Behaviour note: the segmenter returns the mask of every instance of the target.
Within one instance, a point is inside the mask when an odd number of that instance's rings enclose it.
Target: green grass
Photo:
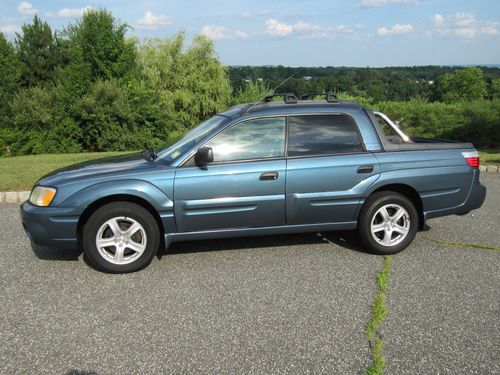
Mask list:
[[[385,319],[388,313],[388,311],[385,305],[385,293],[387,289],[391,263],[391,256],[384,256],[384,265],[377,275],[377,289],[371,308],[371,318],[366,327],[365,336],[369,343],[372,350],[372,357],[373,361],[371,366],[367,369],[366,374],[369,375],[382,375],[383,373],[385,360],[382,353],[383,341],[380,331],[380,326]]]
[[[72,164],[100,158],[111,156],[126,154],[131,152],[104,152],[102,153],[57,154],[34,155],[11,157],[4,157],[0,158],[0,191],[15,191],[30,190],[35,182],[42,176],[56,169]]]
[[[440,244],[441,244],[454,247],[459,247],[472,248],[484,250],[500,251],[500,248],[480,244],[472,243],[449,242],[439,240],[435,241]]]
[[[376,340],[372,350],[373,364],[366,370],[366,375],[383,375],[384,371],[385,360],[382,353],[383,345],[383,340],[379,336]]]
[[[488,150],[479,150],[481,165],[485,165],[500,166],[500,150],[494,150],[490,149]]]

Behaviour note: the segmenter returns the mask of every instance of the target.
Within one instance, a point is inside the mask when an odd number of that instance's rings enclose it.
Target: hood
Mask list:
[[[97,159],[71,165],[56,170],[40,178],[35,185],[52,186],[56,186],[62,183],[71,182],[77,180],[84,179],[88,177],[110,175],[128,173],[146,169],[150,169],[156,167],[156,162],[145,160],[141,152],[131,154]]]

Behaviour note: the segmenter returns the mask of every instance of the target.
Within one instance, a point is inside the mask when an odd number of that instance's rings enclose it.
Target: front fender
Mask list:
[[[110,181],[98,183],[86,187],[73,194],[62,202],[61,201],[60,206],[71,207],[86,207],[97,200],[114,195],[129,195],[137,197],[147,201],[158,211],[173,210],[173,201],[156,186],[143,180],[127,179],[128,180]]]
[[[119,195],[124,195],[133,196],[141,199],[147,202],[157,211],[166,233],[175,231],[174,208],[173,201],[162,191],[156,186],[143,180],[128,179],[126,180],[110,181],[98,183],[86,187],[73,194],[62,202],[61,201],[60,206],[69,207],[80,207],[81,213],[90,205],[97,200],[108,197]]]

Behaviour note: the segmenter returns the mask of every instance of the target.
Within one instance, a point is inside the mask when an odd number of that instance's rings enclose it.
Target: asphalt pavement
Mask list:
[[[370,318],[370,306],[375,293],[375,278],[383,263],[383,258],[362,252],[353,233],[330,233],[204,241],[175,244],[142,272],[124,275],[107,275],[88,268],[80,253],[32,247],[22,229],[17,205],[0,204],[0,374],[41,374],[220,373],[294,373],[363,374],[371,362],[371,351],[364,337],[364,329]],[[485,175],[481,178],[488,188],[487,200],[483,208],[465,216],[453,216],[429,221],[430,230],[419,233],[410,248],[394,257],[386,297],[389,313],[382,327],[387,374],[500,374],[500,252],[442,244],[455,242],[500,247],[500,175]]]

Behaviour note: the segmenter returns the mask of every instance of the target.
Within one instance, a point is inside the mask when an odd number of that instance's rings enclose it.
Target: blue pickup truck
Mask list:
[[[40,179],[33,188],[29,200],[21,206],[22,223],[31,241],[38,245],[68,248],[82,248],[92,265],[105,272],[120,273],[135,271],[148,265],[158,250],[176,241],[273,234],[357,229],[366,249],[376,254],[395,254],[408,246],[428,219],[454,214],[464,214],[481,206],[487,190],[479,181],[479,155],[471,143],[434,141],[409,137],[384,114],[371,111],[353,102],[340,101],[328,94],[324,100],[299,100],[294,94],[285,94],[281,102],[266,98],[261,102],[235,106],[205,121],[175,143],[157,151],[150,149],[144,152],[74,165],[54,172]]]

